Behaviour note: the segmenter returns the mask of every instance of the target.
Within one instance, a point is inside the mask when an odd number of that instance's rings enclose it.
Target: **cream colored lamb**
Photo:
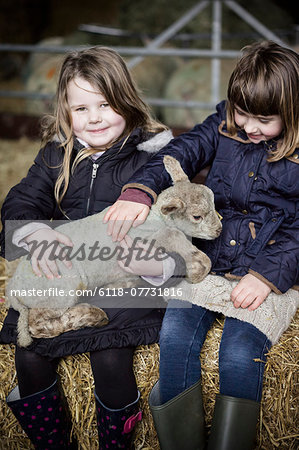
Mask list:
[[[26,348],[32,341],[32,337],[51,337],[66,331],[87,326],[100,326],[107,323],[107,317],[103,310],[88,303],[79,303],[87,299],[80,294],[86,289],[90,290],[104,286],[128,286],[140,278],[122,271],[117,262],[117,252],[120,248],[118,242],[113,242],[106,232],[107,225],[102,223],[105,211],[76,221],[65,223],[55,229],[69,236],[74,244],[74,248],[64,247],[60,251],[72,257],[72,269],[67,269],[61,261],[56,260],[62,278],[49,279],[45,277],[37,277],[33,272],[27,256],[22,258],[6,289],[7,303],[20,313],[18,321],[18,344]],[[164,156],[164,164],[173,181],[173,185],[161,193],[158,197],[157,203],[153,205],[145,223],[130,230],[129,235],[133,240],[137,238],[151,242],[155,241],[155,247],[162,247],[167,252],[177,252],[186,260],[187,278],[191,283],[198,283],[209,273],[211,265],[209,258],[194,246],[186,236],[204,239],[213,239],[219,236],[221,229],[221,223],[214,206],[214,197],[212,191],[205,186],[191,183],[178,162],[170,156]],[[92,256],[86,249],[94,249]]]

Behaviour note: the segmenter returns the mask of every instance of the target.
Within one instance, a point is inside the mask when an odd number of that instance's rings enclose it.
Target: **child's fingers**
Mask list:
[[[150,209],[148,206],[144,205],[143,204],[144,208],[142,210],[134,220],[133,225],[131,225],[135,228],[145,222],[146,219],[149,213]]]
[[[55,233],[56,237],[56,239],[58,242],[67,246],[73,247],[73,243],[70,238],[66,235],[56,231]]]
[[[38,267],[41,273],[40,277],[43,273],[48,279],[53,279],[53,275],[46,262],[43,258],[39,260],[38,258],[36,261],[36,266],[34,267]]]
[[[126,219],[124,220],[116,220],[114,221],[110,220],[108,224],[107,234],[111,236],[113,242],[122,240],[130,229],[132,225],[133,221],[133,219]]]
[[[266,299],[262,298],[264,297],[258,296],[252,303],[248,308],[249,311],[253,311],[257,309],[264,301]]]
[[[110,217],[107,227],[107,232],[108,236],[111,236],[113,232],[115,221],[116,223],[116,220],[112,220]]]
[[[53,277],[58,278],[60,278],[57,265],[55,261],[45,260],[46,261],[42,261],[42,267],[44,271],[44,272],[49,279],[53,279]]]
[[[102,222],[105,224],[106,223],[110,220],[111,216],[114,211],[115,207],[114,209],[114,205],[110,206],[104,217]]]
[[[109,222],[107,234],[111,236],[113,242],[117,241],[121,241],[127,233],[131,227],[133,221],[131,220],[117,220],[113,222]]]
[[[130,219],[132,220],[127,220],[123,221],[120,228],[119,229],[117,235],[115,232],[115,238],[119,241],[121,241],[127,234],[132,226],[134,222],[134,220]]]
[[[239,308],[242,304],[244,301],[246,297],[246,294],[243,289],[236,290],[236,287],[232,292],[231,294],[231,298],[235,308]]]
[[[255,298],[255,295],[251,293],[250,293],[247,295],[243,294],[243,296],[240,296],[235,300],[234,305],[236,308],[241,307],[242,309],[246,309],[247,307],[251,305]]]
[[[40,272],[39,266],[37,260],[37,259],[33,254],[31,257],[31,264],[32,270],[35,274],[36,275],[39,277],[43,276],[42,275],[41,270]]]
[[[103,219],[103,223],[108,223],[107,234],[111,236],[113,241],[119,241],[123,239],[133,225],[135,227],[144,222],[147,216],[150,208],[146,205],[138,203],[126,201],[117,201],[113,206],[109,208]]]

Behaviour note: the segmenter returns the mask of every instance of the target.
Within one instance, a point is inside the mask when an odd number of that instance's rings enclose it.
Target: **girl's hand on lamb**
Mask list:
[[[231,298],[236,308],[248,308],[248,310],[253,311],[259,307],[267,297],[271,291],[271,288],[265,283],[253,275],[251,274],[247,274],[242,278],[238,284],[233,290],[231,294]]]
[[[112,237],[112,241],[121,241],[129,231],[131,227],[136,227],[141,224],[145,221],[150,210],[149,206],[144,204],[130,201],[118,200],[110,207],[105,216],[102,223],[108,223],[107,234]]]
[[[24,238],[29,247],[31,255],[31,263],[33,272],[38,276],[41,277],[42,273],[49,279],[60,278],[57,265],[55,261],[55,256],[59,256],[59,258],[68,269],[72,267],[71,261],[66,258],[63,258],[63,254],[61,252],[63,247],[58,244],[63,244],[63,246],[72,247],[73,244],[69,237],[52,229],[45,228],[36,231]]]
[[[119,245],[123,248],[122,258],[117,260],[119,265],[124,271],[140,276],[159,276],[163,275],[163,260],[167,256],[149,243],[138,242],[134,242],[129,236],[125,236]]]

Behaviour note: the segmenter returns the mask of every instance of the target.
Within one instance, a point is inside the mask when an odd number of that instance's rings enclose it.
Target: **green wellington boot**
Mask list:
[[[204,415],[201,388],[201,381],[198,382],[174,398],[163,404],[160,403],[159,382],[156,383],[151,392],[149,398],[149,404],[152,414],[160,445],[161,450],[203,450],[205,446]]]
[[[254,449],[256,436],[256,427],[259,415],[260,403],[251,400],[238,398],[217,394],[215,407],[210,436],[208,443],[208,450],[250,450]]]

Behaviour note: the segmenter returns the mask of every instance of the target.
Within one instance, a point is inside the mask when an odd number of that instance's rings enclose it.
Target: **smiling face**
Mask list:
[[[283,127],[282,121],[279,115],[263,116],[258,116],[250,114],[244,111],[239,107],[235,105],[234,112],[234,119],[237,126],[242,129],[246,132],[248,138],[252,143],[257,144],[262,141],[267,141],[279,136],[282,131]]]
[[[126,123],[124,118],[114,111],[108,103],[103,95],[94,88],[89,82],[84,79],[76,76],[69,84],[67,91],[68,104],[70,108],[72,117],[73,131],[76,137],[87,143],[90,147],[102,149],[107,149],[121,136],[125,129]]]

